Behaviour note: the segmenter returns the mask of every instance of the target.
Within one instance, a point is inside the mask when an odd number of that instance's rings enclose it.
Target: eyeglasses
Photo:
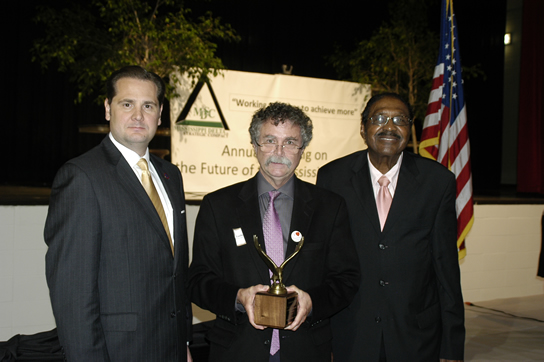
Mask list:
[[[257,146],[260,147],[263,152],[268,153],[275,151],[278,146],[282,148],[286,153],[289,152],[293,153],[303,148],[293,143],[279,144],[275,142],[266,142],[261,145],[256,142]],[[292,141],[287,141],[290,142]]]
[[[390,117],[383,115],[376,115],[369,118],[371,122],[373,125],[384,126],[390,121],[388,120],[392,120],[394,125],[399,126],[407,126],[411,125],[412,121],[408,118],[404,116],[400,116]]]

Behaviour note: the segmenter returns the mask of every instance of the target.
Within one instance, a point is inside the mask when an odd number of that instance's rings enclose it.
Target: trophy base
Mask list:
[[[283,295],[276,295],[265,292],[258,292],[255,297],[255,303],[254,314],[255,324],[271,327],[277,329],[283,329],[294,321],[297,311],[297,293],[293,292]]]

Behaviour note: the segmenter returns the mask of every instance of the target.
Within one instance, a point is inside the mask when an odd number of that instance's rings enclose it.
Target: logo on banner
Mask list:
[[[229,127],[227,123],[209,80],[200,79],[196,86],[190,95],[176,122],[176,125],[187,126],[193,126],[213,128],[220,128],[225,130],[229,130]]]

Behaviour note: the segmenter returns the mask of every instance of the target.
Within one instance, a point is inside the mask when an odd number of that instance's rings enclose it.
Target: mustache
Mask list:
[[[389,131],[384,131],[377,133],[376,136],[385,136],[394,137],[400,140],[402,138],[401,135],[395,132]]]
[[[292,162],[286,157],[275,155],[271,155],[273,156],[268,157],[265,162],[265,166],[271,165],[269,164],[271,163],[278,163],[286,165],[289,169],[292,165]]]

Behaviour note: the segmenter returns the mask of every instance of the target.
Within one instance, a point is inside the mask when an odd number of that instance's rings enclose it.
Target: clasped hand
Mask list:
[[[249,321],[253,327],[260,330],[265,330],[266,326],[259,325],[255,324],[254,315],[254,307],[255,295],[259,292],[268,292],[269,286],[259,284],[248,288],[242,288],[238,290],[237,297],[237,302],[243,305],[247,314]],[[311,298],[308,293],[305,292],[294,285],[287,287],[287,292],[296,292],[298,295],[298,299],[297,314],[293,322],[284,329],[287,330],[296,331],[305,320],[312,309],[312,303]]]

